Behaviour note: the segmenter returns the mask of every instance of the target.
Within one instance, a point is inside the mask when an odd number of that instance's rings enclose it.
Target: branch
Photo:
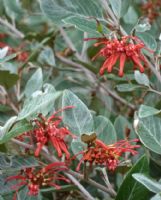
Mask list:
[[[81,57],[78,52],[74,45],[68,36],[66,32],[65,32],[63,28],[59,28],[60,32],[60,33],[62,36],[64,40],[70,49],[74,52],[75,52],[76,57],[79,59],[81,59]]]
[[[109,95],[113,98],[120,102],[121,103],[125,105],[134,110],[136,109],[136,106],[130,103],[124,99],[122,98],[116,93],[110,90],[109,88],[105,87],[103,83],[100,83],[101,88]],[[59,55],[56,55],[58,59],[64,63],[74,67],[76,67],[80,69],[82,69],[83,72],[85,68],[82,65],[72,61]],[[86,68],[86,73],[87,71],[89,75],[90,73],[93,78],[93,81],[94,85],[96,83],[96,79],[97,79],[96,75],[87,69]]]
[[[83,42],[82,50],[81,55],[82,60],[87,61],[87,42]],[[86,32],[84,32],[84,39],[88,37],[88,33]]]
[[[22,39],[26,36],[15,27],[6,20],[0,17],[0,24],[3,26],[7,27],[11,32],[12,33],[14,33],[16,37],[17,37]]]

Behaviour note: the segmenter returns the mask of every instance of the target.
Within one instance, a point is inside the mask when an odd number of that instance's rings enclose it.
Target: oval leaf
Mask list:
[[[28,119],[28,120],[32,119],[32,118],[37,116],[37,114],[42,113],[43,115],[47,115],[54,105],[55,100],[60,96],[61,92],[49,93],[42,93],[41,91],[41,94],[39,94],[31,98],[26,101],[23,108],[19,114],[17,120]]]
[[[135,130],[141,141],[147,148],[156,153],[161,154],[161,139],[160,135],[161,131],[161,118],[155,116],[151,116],[149,117],[148,117],[138,121],[138,125],[135,128]]]
[[[146,157],[144,155],[132,168],[127,174],[121,186],[120,187],[115,200],[134,200],[138,199],[141,200],[145,200],[149,199],[147,198],[148,190],[134,179],[132,176],[133,173],[143,173],[147,174],[149,170],[148,165],[148,161]]]
[[[137,69],[134,73],[135,79],[137,82],[138,83],[142,85],[149,86],[150,82],[149,84],[149,80],[147,76],[147,75],[144,74],[139,72]]]
[[[139,118],[143,118],[153,115],[159,114],[161,111],[152,107],[144,105],[141,105],[139,109],[138,114]]]
[[[36,71],[31,77],[28,81],[26,85],[25,90],[24,92],[27,97],[30,97],[33,93],[34,92],[37,90],[39,90],[42,86],[43,82],[43,78],[42,69],[40,68],[39,67]]]
[[[42,10],[46,16],[50,19],[54,21],[54,23],[58,24],[58,25],[62,24],[62,20],[63,20],[68,17],[73,16],[80,16],[85,17],[83,16],[89,17],[93,16],[98,19],[102,18],[102,9],[98,1],[92,0],[88,1],[84,0],[69,0],[65,1],[55,0],[40,0],[40,5]]]
[[[137,173],[132,175],[137,181],[143,185],[150,191],[156,193],[160,193],[161,191],[161,183],[156,182],[156,181],[149,178],[142,174]]]
[[[117,85],[116,87],[118,91],[123,92],[128,92],[136,90],[138,88],[140,88],[140,86],[133,84],[119,84],[121,85]]]
[[[74,94],[71,91],[65,90],[63,94],[62,105],[63,107],[70,106],[74,106],[74,108],[67,110],[62,113],[63,117],[63,121],[65,125],[67,125],[72,132],[77,135],[80,135],[84,133],[89,134],[94,131],[93,124],[93,118],[90,112],[84,103]]]
[[[117,137],[115,129],[113,125],[110,120],[103,116],[97,116],[94,121],[95,123],[95,131],[97,135],[97,137],[105,143],[107,144],[111,144],[117,141]]]

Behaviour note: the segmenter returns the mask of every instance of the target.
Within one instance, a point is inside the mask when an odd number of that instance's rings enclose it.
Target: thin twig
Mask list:
[[[101,88],[109,95],[113,98],[117,100],[121,103],[128,106],[129,107],[134,110],[136,109],[136,106],[130,103],[124,99],[122,98],[116,93],[112,91],[107,87],[105,87],[103,83],[100,83]],[[71,66],[76,67],[83,70],[84,67],[80,64],[74,62],[70,60],[59,55],[59,57],[57,54],[57,58],[62,61],[62,62]],[[97,83],[96,82],[95,80],[97,79],[96,75],[87,69],[85,70],[88,71],[88,74],[91,74],[93,78],[93,83]]]
[[[83,61],[87,61],[87,42],[84,42],[82,48],[81,57]],[[88,33],[86,32],[84,32],[84,39],[88,37]]]
[[[0,23],[1,25],[6,27],[13,33],[14,33],[15,36],[22,39],[26,36],[15,27],[6,20],[0,17]]]
[[[107,12],[109,16],[110,16],[113,21],[112,23],[115,24],[116,28],[118,25],[118,21],[113,13],[110,8],[106,0],[101,0],[101,2],[103,6],[103,7]]]
[[[102,171],[104,178],[104,180],[108,188],[112,191],[113,191],[113,192],[116,196],[116,193],[113,188],[109,180],[106,170],[105,166],[103,169],[102,167]]]
[[[63,28],[58,29],[60,30],[60,34],[62,35],[64,40],[68,46],[75,54],[78,59],[81,59],[81,57],[74,45],[70,39],[67,34],[64,30]]]
[[[107,87],[104,86],[104,84],[100,83],[100,85],[104,90],[104,92],[105,90],[107,94],[108,93],[113,99],[117,100],[121,103],[125,105],[134,110],[136,109],[136,106],[130,103],[124,99],[122,98],[116,93],[112,91]]]
[[[79,182],[75,177],[68,173],[65,173],[68,178],[80,189],[80,192],[81,190],[84,195],[82,195],[86,197],[86,199],[90,200],[94,200],[94,199],[90,194]]]

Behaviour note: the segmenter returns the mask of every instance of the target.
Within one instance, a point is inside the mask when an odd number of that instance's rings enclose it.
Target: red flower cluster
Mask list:
[[[87,162],[92,166],[93,164],[98,165],[102,165],[108,168],[109,170],[114,171],[120,162],[120,159],[125,152],[128,152],[132,154],[132,155],[136,155],[137,153],[138,152],[134,149],[141,147],[138,145],[132,145],[131,142],[136,142],[140,141],[138,139],[134,139],[130,141],[126,140],[122,140],[110,145],[108,145],[104,144],[101,140],[96,139],[92,146],[88,146],[87,148],[88,149],[84,151],[79,153],[80,155],[81,153],[83,157],[81,159],[78,165],[76,170],[79,171],[82,162]]]
[[[144,15],[148,18],[151,23],[159,16],[160,16],[161,5],[161,1],[159,0],[148,0],[147,3],[144,3],[141,8],[143,12]]]
[[[43,168],[38,170],[34,168],[28,168],[24,170],[22,170],[20,174],[13,176],[8,177],[6,180],[7,181],[18,180],[22,181],[16,184],[17,185],[12,186],[12,189],[17,191],[19,190],[21,186],[27,185],[29,191],[28,194],[30,195],[34,195],[34,196],[38,195],[39,191],[42,187],[51,186],[55,187],[56,189],[60,189],[61,187],[55,183],[57,180],[61,180],[65,181],[69,183],[70,181],[58,172],[66,171],[68,169],[65,164],[66,163],[60,162],[55,162],[51,164],[50,164]]]
[[[68,106],[56,112],[51,116],[49,118],[45,118],[44,116],[40,114],[38,117],[38,119],[35,119],[34,122],[35,122],[37,127],[32,131],[35,138],[37,147],[35,151],[35,156],[39,156],[40,152],[44,145],[45,145],[50,141],[57,152],[59,157],[62,157],[63,153],[65,153],[67,159],[69,159],[70,155],[69,151],[68,150],[68,146],[67,146],[65,141],[65,137],[69,135],[73,138],[77,137],[75,136],[65,127],[61,127],[60,125],[62,121],[62,119],[60,116],[56,116],[56,114],[66,109],[69,109],[74,107],[72,106]]]
[[[16,48],[14,48],[10,46],[4,42],[0,42],[0,48],[8,47],[9,50],[8,51],[9,56],[11,54],[16,53],[20,51],[20,53],[18,53],[17,57],[16,55],[16,60],[19,62],[24,62],[28,59],[29,55],[28,52],[19,50],[23,47],[21,46],[20,46]],[[4,39],[8,36],[6,34],[0,34],[0,39]]]
[[[143,48],[148,50],[148,51],[152,52],[151,50],[147,49],[142,41],[136,37],[132,36],[123,36],[125,37],[121,37],[121,39],[117,39],[97,38],[89,38],[85,39],[86,41],[95,39],[99,41],[93,45],[96,46],[104,45],[98,53],[92,60],[94,60],[96,57],[101,56],[105,57],[106,59],[102,66],[100,70],[100,75],[103,75],[105,70],[110,73],[112,70],[117,61],[120,60],[120,64],[119,75],[120,76],[122,77],[124,74],[124,69],[125,63],[127,60],[131,60],[134,64],[135,69],[137,66],[142,74],[144,72],[144,68],[142,64],[142,61],[146,67],[147,64],[144,56],[141,52],[141,51]]]

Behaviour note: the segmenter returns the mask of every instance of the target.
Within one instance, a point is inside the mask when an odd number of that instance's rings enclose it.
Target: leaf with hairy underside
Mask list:
[[[88,1],[84,0],[67,0],[63,1],[57,0],[40,0],[40,5],[41,9],[46,16],[56,24],[60,25],[63,24],[62,20],[67,19],[65,18],[73,16],[88,17],[94,17],[98,19],[102,19],[103,17],[102,7],[100,5],[98,1],[92,0]]]
[[[148,160],[147,160],[146,156],[142,156],[139,161],[131,168],[127,174],[121,186],[120,187],[115,200],[137,200],[135,199],[143,200],[147,200],[148,198],[148,190],[134,179],[132,176],[132,174],[137,173],[141,173],[148,174],[149,170],[148,164]],[[145,195],[142,195],[143,194]]]
[[[134,178],[135,179],[140,183],[146,187],[149,191],[156,193],[160,193],[161,191],[161,183],[160,183],[156,181],[151,179],[143,174],[137,173],[132,175]]]
[[[39,164],[36,158],[32,156],[23,156],[17,155],[13,156],[2,153],[0,155],[0,168],[3,172],[4,173],[10,171],[8,172],[29,168],[37,166],[39,166]]]
[[[161,154],[161,122],[161,118],[154,116],[150,116],[142,119],[138,119],[138,123],[135,129],[136,132],[139,137],[139,138],[144,145],[146,147],[152,151],[158,154]]]
[[[86,106],[75,94],[68,90],[65,90],[63,94],[62,105],[62,107],[71,106],[75,106],[71,109],[65,110],[62,114],[64,124],[68,126],[71,131],[78,136],[84,133],[88,134],[92,134],[90,133],[93,132],[94,128],[93,122],[93,118],[90,112]]]

